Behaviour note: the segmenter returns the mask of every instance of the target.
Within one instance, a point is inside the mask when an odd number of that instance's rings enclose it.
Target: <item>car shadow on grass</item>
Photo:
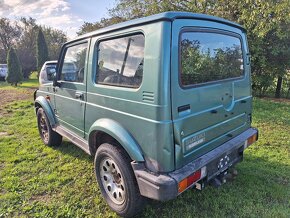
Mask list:
[[[237,165],[239,175],[234,180],[230,181],[218,188],[214,188],[210,186],[206,187],[202,192],[195,189],[189,189],[175,199],[166,202],[162,202],[153,200],[147,200],[148,204],[144,210],[135,217],[191,217],[195,216],[210,217],[227,217],[231,216],[246,217],[262,217],[270,214],[276,217],[283,217],[287,212],[287,205],[289,196],[290,176],[290,166],[279,158],[275,159],[265,156],[261,157],[256,155],[254,151],[247,153],[243,162]],[[93,163],[93,158],[72,143],[67,141],[63,141],[63,143],[58,147],[53,148],[65,155],[83,160],[89,163]]]
[[[289,207],[290,181],[290,165],[277,161],[269,160],[268,157],[258,157],[253,154],[247,154],[244,162],[237,165],[238,175],[237,177],[218,188],[207,186],[204,190],[200,191],[194,189],[189,189],[175,199],[166,202],[162,202],[150,200],[148,205],[143,212],[135,217],[212,217],[264,217],[270,214],[274,217],[284,217],[289,211]]]
[[[54,147],[54,149],[60,152],[65,155],[68,155],[72,157],[87,161],[87,162],[91,162],[93,161],[93,157],[88,154],[80,148],[68,141],[64,140],[63,141],[60,146],[58,146]]]

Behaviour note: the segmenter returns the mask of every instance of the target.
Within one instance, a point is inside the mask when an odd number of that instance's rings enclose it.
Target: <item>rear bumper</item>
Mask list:
[[[226,169],[216,169],[216,165],[215,161],[220,157],[234,153],[240,154],[231,162],[231,166],[241,161],[244,149],[248,146],[245,142],[252,136],[257,135],[256,139],[258,139],[258,130],[254,128],[250,128],[241,134],[230,140],[220,146],[179,169],[170,173],[164,174],[156,174],[151,172],[146,169],[143,163],[132,163],[132,165],[137,181],[141,195],[145,196],[149,198],[163,201],[172,199],[178,196],[178,183],[190,175],[194,172],[200,169],[205,166],[212,172],[208,175],[206,179],[209,180],[221,172]]]

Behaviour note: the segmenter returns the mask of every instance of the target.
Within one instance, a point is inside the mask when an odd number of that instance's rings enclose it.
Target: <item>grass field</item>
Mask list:
[[[110,210],[101,196],[100,191],[94,177],[93,168],[93,159],[71,143],[66,141],[59,147],[55,148],[47,147],[42,143],[38,134],[32,100],[32,96],[26,95],[26,97],[15,99],[8,98],[1,104],[0,113],[0,217],[117,217],[114,213]],[[198,216],[205,217],[290,217],[290,102],[277,102],[260,99],[254,99],[253,126],[258,127],[260,131],[259,141],[250,147],[245,153],[244,162],[240,163],[237,168],[239,173],[238,177],[233,181],[224,185],[218,189],[208,187],[202,191],[189,190],[174,200],[163,202],[151,201],[139,217],[194,217]],[[24,90],[32,94],[31,88],[37,86],[37,81],[31,80],[23,83],[21,87],[15,88],[0,83],[0,93],[16,93],[21,96]]]

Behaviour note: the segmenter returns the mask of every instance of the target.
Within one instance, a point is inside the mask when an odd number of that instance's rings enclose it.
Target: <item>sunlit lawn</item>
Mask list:
[[[1,107],[7,112],[0,116],[0,217],[92,217],[112,217],[116,216],[108,207],[102,198],[93,174],[93,159],[71,143],[66,141],[61,146],[56,148],[46,147],[41,141],[38,134],[32,100],[26,101],[13,102]],[[259,127],[260,133],[259,141],[250,147],[245,154],[244,162],[240,163],[237,168],[239,173],[238,177],[233,181],[224,185],[218,189],[208,187],[202,191],[189,190],[174,200],[167,202],[161,202],[151,201],[139,217],[271,217],[290,217],[290,103],[277,103],[259,99],[254,99],[253,126]],[[35,87],[38,81],[32,80],[22,84],[21,87]],[[2,84],[0,89],[16,89]]]
[[[30,79],[24,79],[24,81],[20,82],[17,86],[16,88],[15,86],[3,81],[0,81],[0,88],[10,89],[19,88],[17,89],[26,88],[36,88],[40,85],[38,83],[37,72],[34,72],[30,77]]]

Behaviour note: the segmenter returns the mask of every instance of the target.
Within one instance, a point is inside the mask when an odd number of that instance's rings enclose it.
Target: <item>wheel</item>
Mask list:
[[[130,159],[123,149],[108,143],[103,143],[98,149],[95,156],[95,161],[94,161],[96,177],[101,191],[104,198],[108,204],[118,215],[123,216],[129,217],[134,215],[141,210],[145,203],[145,198],[140,195],[139,189],[132,168],[130,164]]]
[[[51,127],[48,119],[43,109],[41,108],[39,108],[37,112],[37,121],[39,133],[44,144],[50,146],[58,146],[61,144],[62,140],[62,136],[57,133],[58,132],[53,131]]]

